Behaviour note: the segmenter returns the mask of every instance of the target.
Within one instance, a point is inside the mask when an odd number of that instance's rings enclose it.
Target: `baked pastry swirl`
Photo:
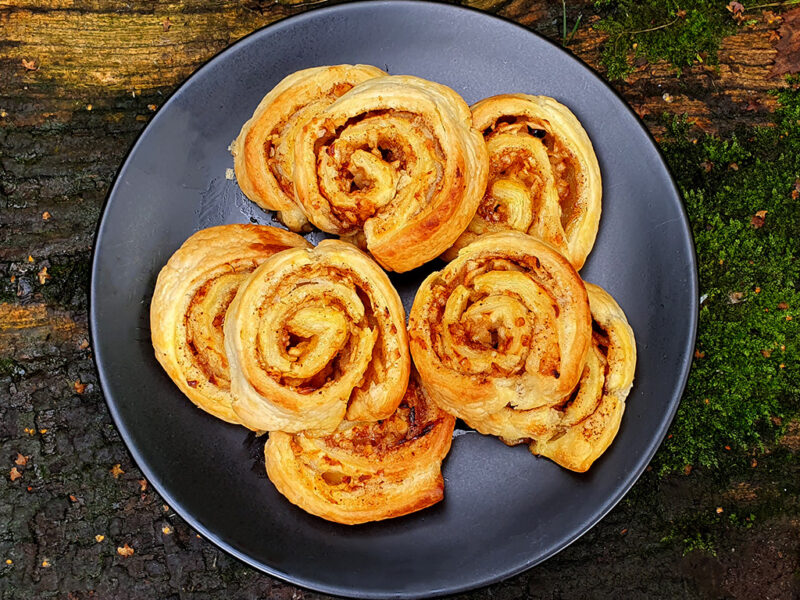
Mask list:
[[[245,124],[231,147],[237,181],[246,196],[264,209],[279,211],[282,222],[294,231],[299,231],[307,225],[306,218],[294,201],[293,172],[293,149],[296,133],[309,119],[357,84],[370,78],[386,75],[381,69],[367,65],[338,65],[311,68],[295,72],[282,80],[260,102],[253,115]]]
[[[336,240],[323,240],[316,248],[287,250],[266,260],[240,288],[229,308],[225,324],[225,346],[231,369],[233,408],[242,422],[253,429],[294,433],[308,429],[324,432],[332,432],[346,415],[349,420],[375,420],[389,417],[398,406],[407,385],[410,367],[404,311],[399,297],[386,275],[374,261],[350,244]]]
[[[421,284],[411,311],[409,323],[410,349],[425,388],[439,406],[481,432],[499,436],[510,443],[551,432],[561,416],[554,407],[574,389],[581,376],[591,340],[591,319],[586,289],[577,273],[567,260],[548,244],[519,232],[510,231],[483,236],[463,249],[442,271],[433,273]]]
[[[469,227],[444,257],[453,259],[458,251],[480,235],[506,229],[521,231],[548,242],[564,254],[577,270],[582,267],[595,242],[601,210],[602,186],[599,167],[590,139],[572,112],[552,98],[519,94],[506,94],[485,99],[472,106],[474,127],[483,133],[489,153],[490,164],[487,190]]]
[[[588,354],[585,368],[579,384],[564,404],[560,407],[561,417],[553,434],[535,440],[529,445],[532,453],[550,458],[560,465],[574,471],[585,472],[609,446],[618,432],[625,406],[625,401],[632,386],[637,357],[634,335],[621,308],[609,294],[598,286],[586,283],[593,321],[592,346]]]
[[[232,409],[229,370],[223,342],[223,326],[228,308],[240,285],[258,265],[274,254],[293,247],[303,248],[311,246],[301,236],[277,228],[254,225],[224,225],[199,231],[185,241],[159,273],[150,309],[151,336],[156,357],[172,380],[191,401],[210,414],[231,423],[241,422]]]
[[[444,486],[440,465],[450,448],[455,419],[438,408],[429,399],[412,374],[405,394],[397,410],[389,418],[375,422],[343,421],[331,435],[315,436],[307,432],[292,434],[272,431],[264,448],[268,477],[287,499],[307,512],[338,523],[355,524],[401,516],[430,506],[443,498]]]
[[[465,102],[451,88],[413,76],[386,76],[368,80],[354,87],[305,124],[295,143],[294,180],[297,201],[311,222],[324,231],[343,236],[354,236],[363,230],[364,241],[372,256],[386,269],[401,272],[415,268],[436,257],[449,247],[469,224],[485,191],[488,163],[486,148],[479,132],[471,127],[471,115]]]

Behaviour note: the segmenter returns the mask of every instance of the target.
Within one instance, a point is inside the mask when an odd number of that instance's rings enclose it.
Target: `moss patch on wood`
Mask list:
[[[689,213],[698,255],[701,299],[697,347],[688,386],[669,437],[657,459],[662,470],[678,470],[688,464],[715,467],[746,458],[743,452],[773,443],[787,422],[800,412],[800,79],[793,79],[788,88],[776,93],[780,106],[775,115],[774,126],[753,128],[723,140],[712,136],[693,137],[686,121],[672,122],[662,147],[675,174]]]
[[[710,0],[685,0],[679,3],[650,0],[643,2],[635,0],[598,0],[594,5],[603,18],[595,25],[596,29],[606,32],[609,36],[601,55],[601,61],[610,79],[622,79],[631,72],[638,57],[651,61],[664,59],[670,62],[680,74],[681,69],[698,62],[716,63],[718,48],[723,37],[736,31],[736,23],[723,2]]]

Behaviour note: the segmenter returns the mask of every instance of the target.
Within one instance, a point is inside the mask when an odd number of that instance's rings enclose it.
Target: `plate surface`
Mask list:
[[[678,193],[651,137],[623,101],[585,65],[546,40],[514,24],[470,10],[439,4],[392,1],[338,5],[287,19],[250,35],[202,66],[163,106],[133,146],[110,192],[97,235],[92,271],[90,324],[101,383],[114,420],[140,468],[171,507],[210,540],[251,565],[293,583],[330,593],[371,598],[429,596],[469,589],[508,577],[548,558],[582,535],[614,506],[643,471],[659,445],[674,414],[687,378],[696,327],[697,303],[696,266],[691,236]],[[435,507],[407,517],[355,527],[338,526],[306,514],[281,497],[266,478],[252,436],[205,414],[184,398],[155,361],[149,335],[149,304],[158,271],[184,240],[201,227],[237,222],[271,223],[270,216],[247,201],[225,171],[233,166],[228,146],[264,94],[283,77],[303,67],[340,63],[369,63],[395,74],[412,74],[450,85],[470,103],[497,93],[523,92],[553,96],[573,109],[593,141],[603,174],[603,212],[598,239],[581,276],[606,288],[623,307],[636,334],[639,356],[635,383],[617,440],[587,475],[577,475],[530,454],[524,445],[513,448],[473,432],[457,436],[444,466],[446,500]],[[431,266],[394,278],[408,311],[417,286]]]

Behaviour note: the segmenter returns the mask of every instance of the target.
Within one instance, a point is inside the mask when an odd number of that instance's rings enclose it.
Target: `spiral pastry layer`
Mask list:
[[[366,255],[351,245],[337,240],[324,240],[315,248],[290,250],[276,255],[264,262],[240,288],[230,307],[225,325],[225,345],[232,375],[233,408],[243,423],[254,429],[294,433],[308,429],[326,433],[334,430],[346,415],[349,420],[376,420],[390,416],[398,406],[407,385],[410,367],[404,312],[399,296],[380,267]]]
[[[339,65],[310,68],[296,72],[285,78],[264,97],[231,146],[237,180],[245,195],[264,209],[279,211],[282,222],[295,232],[307,227],[307,221],[302,211],[295,203],[293,181],[294,140],[298,131],[315,115],[357,84],[370,78],[386,75],[381,69],[367,65]]]
[[[421,285],[412,308],[409,323],[410,349],[424,386],[435,402],[447,412],[463,419],[478,431],[512,440],[550,431],[560,415],[552,407],[569,394],[579,381],[591,340],[591,319],[585,285],[568,261],[546,243],[521,233],[511,231],[483,236],[460,251],[459,255],[441,271],[432,273]],[[537,414],[522,429],[515,420],[519,414]]]
[[[231,423],[242,423],[230,406],[232,401],[229,368],[223,341],[223,326],[228,308],[242,282],[263,262],[274,254],[293,247],[311,247],[302,237],[277,228],[253,225],[224,225],[199,231],[190,237],[169,260],[158,276],[150,311],[151,335],[156,357],[172,380],[191,401],[210,414]]]
[[[548,457],[560,465],[571,470],[581,472],[587,471],[594,461],[606,451],[618,432],[625,406],[625,401],[632,386],[637,357],[634,335],[622,310],[611,296],[599,286],[586,283],[593,322],[592,346],[587,356],[586,366],[579,385],[560,409],[561,417],[553,435],[534,440],[529,447],[534,454]]]
[[[601,209],[602,186],[599,167],[590,139],[572,111],[550,97],[510,94],[483,99],[472,107],[474,127],[483,133],[489,153],[490,165],[487,190],[472,221],[465,232],[444,256],[449,259],[454,258],[458,250],[483,234],[506,229],[521,231],[550,243],[569,259],[576,269],[581,268],[593,246],[597,233]]]
[[[442,85],[412,76],[387,76],[368,80],[356,86],[318,114],[304,126],[295,143],[294,178],[297,201],[311,222],[324,231],[348,237],[363,233],[363,240],[372,255],[386,269],[401,272],[415,268],[434,258],[450,247],[471,221],[485,190],[488,167],[487,150],[479,132],[472,127],[468,105],[452,90]]]
[[[294,435],[280,432],[271,433],[265,447],[267,474],[278,490],[293,503],[310,513],[342,524],[355,524],[401,516],[430,506],[443,498],[444,486],[440,465],[450,448],[455,419],[438,408],[428,398],[413,374],[398,409],[389,417],[379,422],[363,422],[343,421],[331,435],[315,436],[305,432]]]

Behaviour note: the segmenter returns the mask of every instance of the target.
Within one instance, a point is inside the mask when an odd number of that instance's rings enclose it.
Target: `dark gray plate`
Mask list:
[[[252,566],[296,584],[331,593],[365,597],[419,597],[458,591],[500,580],[545,560],[585,533],[617,503],[642,472],[659,445],[674,414],[688,374],[696,326],[697,304],[696,268],[691,236],[676,188],[650,136],[624,102],[588,67],[546,40],[514,24],[473,11],[446,5],[399,1],[338,5],[287,19],[246,37],[201,68],[167,101],[133,146],[110,192],[97,235],[91,285],[91,327],[100,380],[113,417],[136,462],[167,503],[207,538]],[[582,122],[596,147],[604,182],[603,214],[597,243],[581,275],[609,290],[624,309],[637,336],[639,359],[636,382],[616,442],[586,475],[577,475],[530,455],[524,446],[513,448],[475,433],[457,436],[444,466],[446,500],[433,508],[401,519],[355,527],[338,526],[306,514],[285,501],[268,481],[253,454],[253,441],[243,429],[225,424],[201,412],[182,396],[155,361],[149,339],[149,302],[158,271],[180,244],[201,227],[236,222],[270,223],[270,216],[247,202],[225,171],[233,165],[227,147],[264,94],[288,73],[313,65],[368,62],[396,74],[414,74],[452,86],[470,103],[495,93],[518,92],[551,95],[568,105]],[[419,282],[431,267],[395,279],[408,310]]]

